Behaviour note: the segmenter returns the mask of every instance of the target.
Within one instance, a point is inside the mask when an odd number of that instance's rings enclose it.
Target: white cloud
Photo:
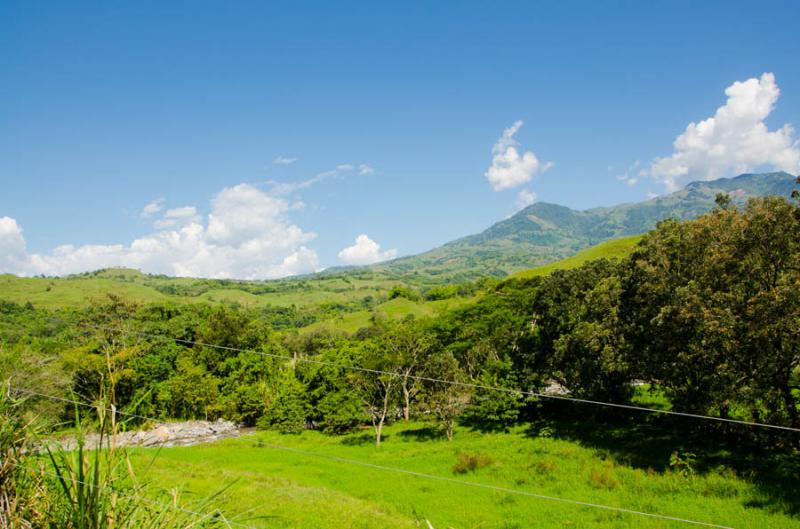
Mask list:
[[[145,205],[140,214],[141,218],[149,218],[163,209],[164,198],[158,198]]]
[[[290,165],[298,161],[298,158],[294,157],[290,157],[278,156],[274,159],[273,160],[273,164],[278,165]]]
[[[270,192],[274,195],[284,195],[296,192],[300,190],[309,188],[318,183],[333,178],[341,179],[352,173],[355,169],[352,164],[340,164],[331,170],[325,171],[305,180],[290,182],[267,181],[267,184],[271,186]],[[375,170],[367,164],[362,164],[358,166],[358,175],[365,175],[372,174]]]
[[[24,269],[26,258],[26,244],[20,228],[15,219],[5,216],[0,217],[0,272],[21,273]]]
[[[338,254],[339,259],[344,263],[348,265],[363,265],[372,264],[394,258],[397,254],[397,249],[392,249],[381,252],[379,244],[371,239],[365,234],[361,234],[356,237],[354,245],[342,249]]]
[[[27,254],[21,230],[14,219],[7,217],[0,218],[0,270],[26,275],[61,275],[109,267],[123,266],[141,269],[146,272],[182,276],[253,279],[270,278],[313,272],[319,269],[318,255],[305,245],[316,237],[293,224],[287,216],[291,206],[286,200],[268,195],[248,183],[222,189],[213,199],[211,212],[204,224],[193,207],[175,208],[166,212],[162,221],[176,221],[175,227],[138,238],[129,245],[64,245],[56,248],[49,254]]]
[[[641,163],[638,159],[628,167],[624,173],[616,176],[617,180],[627,183],[629,186],[633,186],[637,184],[639,180],[639,176],[642,176]]]
[[[522,209],[533,204],[536,200],[537,194],[531,190],[523,189],[518,194],[516,205],[518,209]]]
[[[153,227],[157,229],[163,229],[186,225],[190,223],[197,223],[201,222],[201,218],[197,213],[196,207],[190,206],[186,206],[184,207],[174,208],[166,210],[162,218],[157,220],[153,223]]]
[[[800,146],[793,138],[793,128],[788,124],[771,132],[764,121],[774,108],[780,94],[773,73],[764,73],[761,77],[735,82],[725,90],[727,101],[710,117],[702,121],[690,123],[682,134],[675,139],[673,155],[655,159],[645,173],[664,184],[668,191],[672,191],[693,180],[709,180],[751,171],[761,166],[768,166],[794,173],[800,172]]]
[[[165,212],[164,216],[167,218],[185,218],[194,217],[197,215],[197,211],[195,207],[191,206],[182,207],[169,209]]]
[[[513,137],[524,124],[520,119],[510,127],[505,129],[502,136],[495,144],[492,150],[493,156],[491,165],[485,174],[494,191],[498,191],[519,186],[531,180],[535,174],[543,172],[553,166],[552,161],[542,164],[532,151],[525,151],[521,155],[517,149],[518,143]]]

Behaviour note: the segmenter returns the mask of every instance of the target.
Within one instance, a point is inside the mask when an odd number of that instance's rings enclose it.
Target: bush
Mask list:
[[[388,299],[405,298],[411,301],[420,301],[422,297],[419,292],[409,287],[399,285],[394,287],[389,291],[388,295]]]
[[[460,453],[456,462],[452,469],[455,474],[463,474],[474,471],[478,469],[483,468],[491,464],[492,460],[488,455],[480,454]]]
[[[326,394],[318,404],[318,410],[322,416],[320,427],[324,433],[341,434],[348,432],[365,420],[361,402],[355,394],[342,391]]]
[[[278,381],[277,394],[266,414],[257,420],[257,427],[264,429],[273,429],[283,433],[300,433],[305,429],[310,407],[306,401],[305,387],[295,377],[293,372],[287,372]]]
[[[614,474],[614,466],[612,461],[607,460],[602,468],[595,467],[590,470],[589,481],[592,486],[598,488],[615,489],[621,484]]]

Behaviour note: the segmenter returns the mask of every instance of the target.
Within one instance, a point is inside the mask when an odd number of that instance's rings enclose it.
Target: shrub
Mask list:
[[[266,414],[257,420],[257,426],[262,429],[274,429],[284,433],[300,433],[305,429],[309,408],[306,398],[305,387],[295,377],[293,372],[287,372],[278,381],[277,394]]]
[[[455,474],[462,474],[486,467],[491,464],[492,460],[488,455],[480,454],[460,453],[456,462],[452,469]]]
[[[549,459],[542,461],[538,462],[533,466],[538,473],[547,474],[554,472],[557,468],[557,464]]]
[[[611,490],[616,488],[620,485],[619,481],[614,474],[614,467],[613,462],[607,460],[602,468],[595,467],[590,470],[589,481],[592,486],[598,488],[605,488]]]
[[[690,452],[684,452],[674,451],[670,457],[669,466],[674,471],[685,477],[691,477],[695,475],[696,455]]]

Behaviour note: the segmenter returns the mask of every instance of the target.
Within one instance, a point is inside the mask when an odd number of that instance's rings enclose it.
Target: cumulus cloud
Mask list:
[[[17,223],[15,219],[5,216],[0,217],[0,273],[6,272],[11,273],[20,273],[24,270],[26,258],[26,244],[20,227]]]
[[[149,218],[163,209],[164,198],[158,198],[145,205],[140,214],[141,218]]]
[[[274,159],[273,160],[273,164],[278,165],[290,165],[298,161],[298,158],[294,157],[290,157],[278,156]]]
[[[773,110],[780,94],[774,75],[770,73],[765,73],[760,77],[735,82],[725,90],[727,102],[717,109],[713,116],[699,122],[692,122],[674,141],[674,151],[672,155],[655,159],[645,173],[666,186],[667,191],[672,191],[693,180],[709,180],[751,171],[761,166],[768,166],[794,173],[800,172],[800,147],[793,137],[793,128],[788,124],[771,132],[764,121]]]
[[[358,174],[362,176],[374,174],[375,171],[374,168],[367,164],[360,164],[358,168]]]
[[[392,249],[381,252],[380,245],[371,239],[365,234],[361,234],[356,237],[354,245],[342,249],[338,254],[339,259],[344,263],[348,265],[365,265],[372,264],[394,258],[397,254],[397,249]]]
[[[519,186],[531,180],[535,174],[543,172],[553,166],[552,162],[542,163],[532,151],[525,151],[521,155],[517,149],[519,144],[514,137],[524,123],[520,119],[510,127],[505,129],[502,136],[495,144],[492,150],[493,156],[491,165],[485,175],[494,190],[499,191]]]
[[[533,204],[536,200],[537,194],[531,190],[523,189],[518,193],[516,205],[518,209],[522,209]]]
[[[221,190],[214,197],[205,223],[192,206],[165,211],[162,221],[175,221],[173,229],[164,229],[137,239],[127,245],[65,245],[57,247],[50,254],[30,254],[26,252],[22,231],[14,219],[7,217],[0,218],[0,270],[25,275],[61,275],[109,267],[123,266],[141,269],[146,272],[182,276],[253,279],[272,278],[317,271],[319,267],[318,255],[306,245],[316,237],[314,233],[306,232],[292,223],[288,216],[291,206],[285,199],[272,196],[248,184],[241,184]]]

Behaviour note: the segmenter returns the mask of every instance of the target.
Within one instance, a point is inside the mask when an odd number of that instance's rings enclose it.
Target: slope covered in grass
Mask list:
[[[576,268],[587,262],[598,259],[620,259],[625,257],[631,253],[643,236],[635,236],[625,237],[600,243],[594,246],[581,251],[571,256],[549,264],[515,273],[510,277],[515,278],[527,278],[547,275],[557,270]]]
[[[223,513],[244,516],[239,520],[258,528],[314,527],[320,529],[426,527],[426,519],[436,528],[612,528],[679,528],[691,525],[635,515],[578,506],[355,465],[343,461],[282,449],[275,446],[505,488],[724,525],[737,528],[786,529],[800,527],[800,520],[785,513],[792,508],[769,491],[738,477],[735,470],[721,466],[702,470],[670,464],[669,446],[660,446],[664,439],[656,436],[639,447],[640,455],[624,451],[639,438],[627,428],[607,432],[586,432],[587,438],[577,439],[556,427],[519,427],[508,433],[484,433],[461,428],[450,443],[422,423],[391,425],[380,449],[373,447],[370,430],[333,438],[309,430],[297,436],[265,432],[211,445],[161,450],[148,474],[164,486],[180,486],[200,496],[219,490],[224,484],[233,483],[220,500]],[[144,466],[153,455],[141,453],[134,463]],[[599,446],[603,439],[616,446],[609,448]]]

